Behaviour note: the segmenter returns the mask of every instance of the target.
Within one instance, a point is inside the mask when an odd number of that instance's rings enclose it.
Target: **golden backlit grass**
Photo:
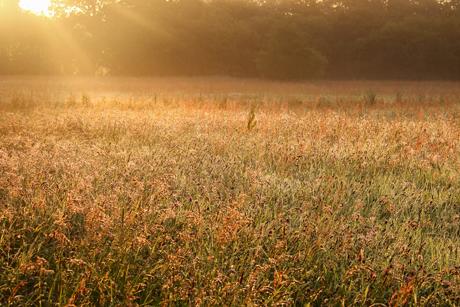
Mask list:
[[[312,304],[459,305],[460,296],[460,104],[455,93],[429,96],[422,88],[404,96],[397,85],[371,102],[368,95],[342,92],[337,84],[331,89],[337,96],[320,93],[293,96],[287,91],[265,94],[247,89],[234,94],[226,88],[209,94],[201,89],[173,93],[165,88],[141,92],[128,89],[118,95],[88,90],[91,94],[64,91],[55,95],[56,85],[35,86],[33,93],[3,88],[0,112],[0,304],[26,305],[48,304],[155,305],[160,304],[237,305]],[[296,90],[303,85],[283,85]]]

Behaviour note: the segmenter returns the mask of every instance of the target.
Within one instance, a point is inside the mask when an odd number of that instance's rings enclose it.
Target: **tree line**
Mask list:
[[[85,75],[102,74],[140,76],[191,75],[220,75],[282,79],[460,79],[460,0],[223,0],[58,0],[53,2],[53,17],[37,16],[18,9],[18,0],[0,0],[0,74],[80,74]]]

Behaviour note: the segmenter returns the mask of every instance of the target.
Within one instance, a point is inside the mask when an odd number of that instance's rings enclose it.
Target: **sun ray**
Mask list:
[[[76,74],[89,71],[92,65],[92,62],[88,55],[86,50],[79,44],[77,39],[62,26],[58,24],[53,24],[53,34],[49,37],[53,43],[57,57],[62,56],[64,53],[68,59],[68,66],[75,66],[72,68],[68,67],[64,68],[66,73]]]

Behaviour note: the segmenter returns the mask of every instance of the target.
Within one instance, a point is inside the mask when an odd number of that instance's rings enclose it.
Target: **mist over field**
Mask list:
[[[0,306],[460,306],[460,1],[406,0],[279,0],[275,1],[237,0],[0,0]]]

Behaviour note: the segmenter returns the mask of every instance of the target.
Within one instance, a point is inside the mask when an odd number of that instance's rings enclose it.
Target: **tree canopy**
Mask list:
[[[35,16],[19,9],[17,0],[0,0],[0,74],[93,74],[109,72],[113,75],[158,76],[169,75],[221,75],[283,79],[338,78],[382,79],[460,79],[460,1],[412,0],[157,0],[57,0],[53,4],[54,17]]]

